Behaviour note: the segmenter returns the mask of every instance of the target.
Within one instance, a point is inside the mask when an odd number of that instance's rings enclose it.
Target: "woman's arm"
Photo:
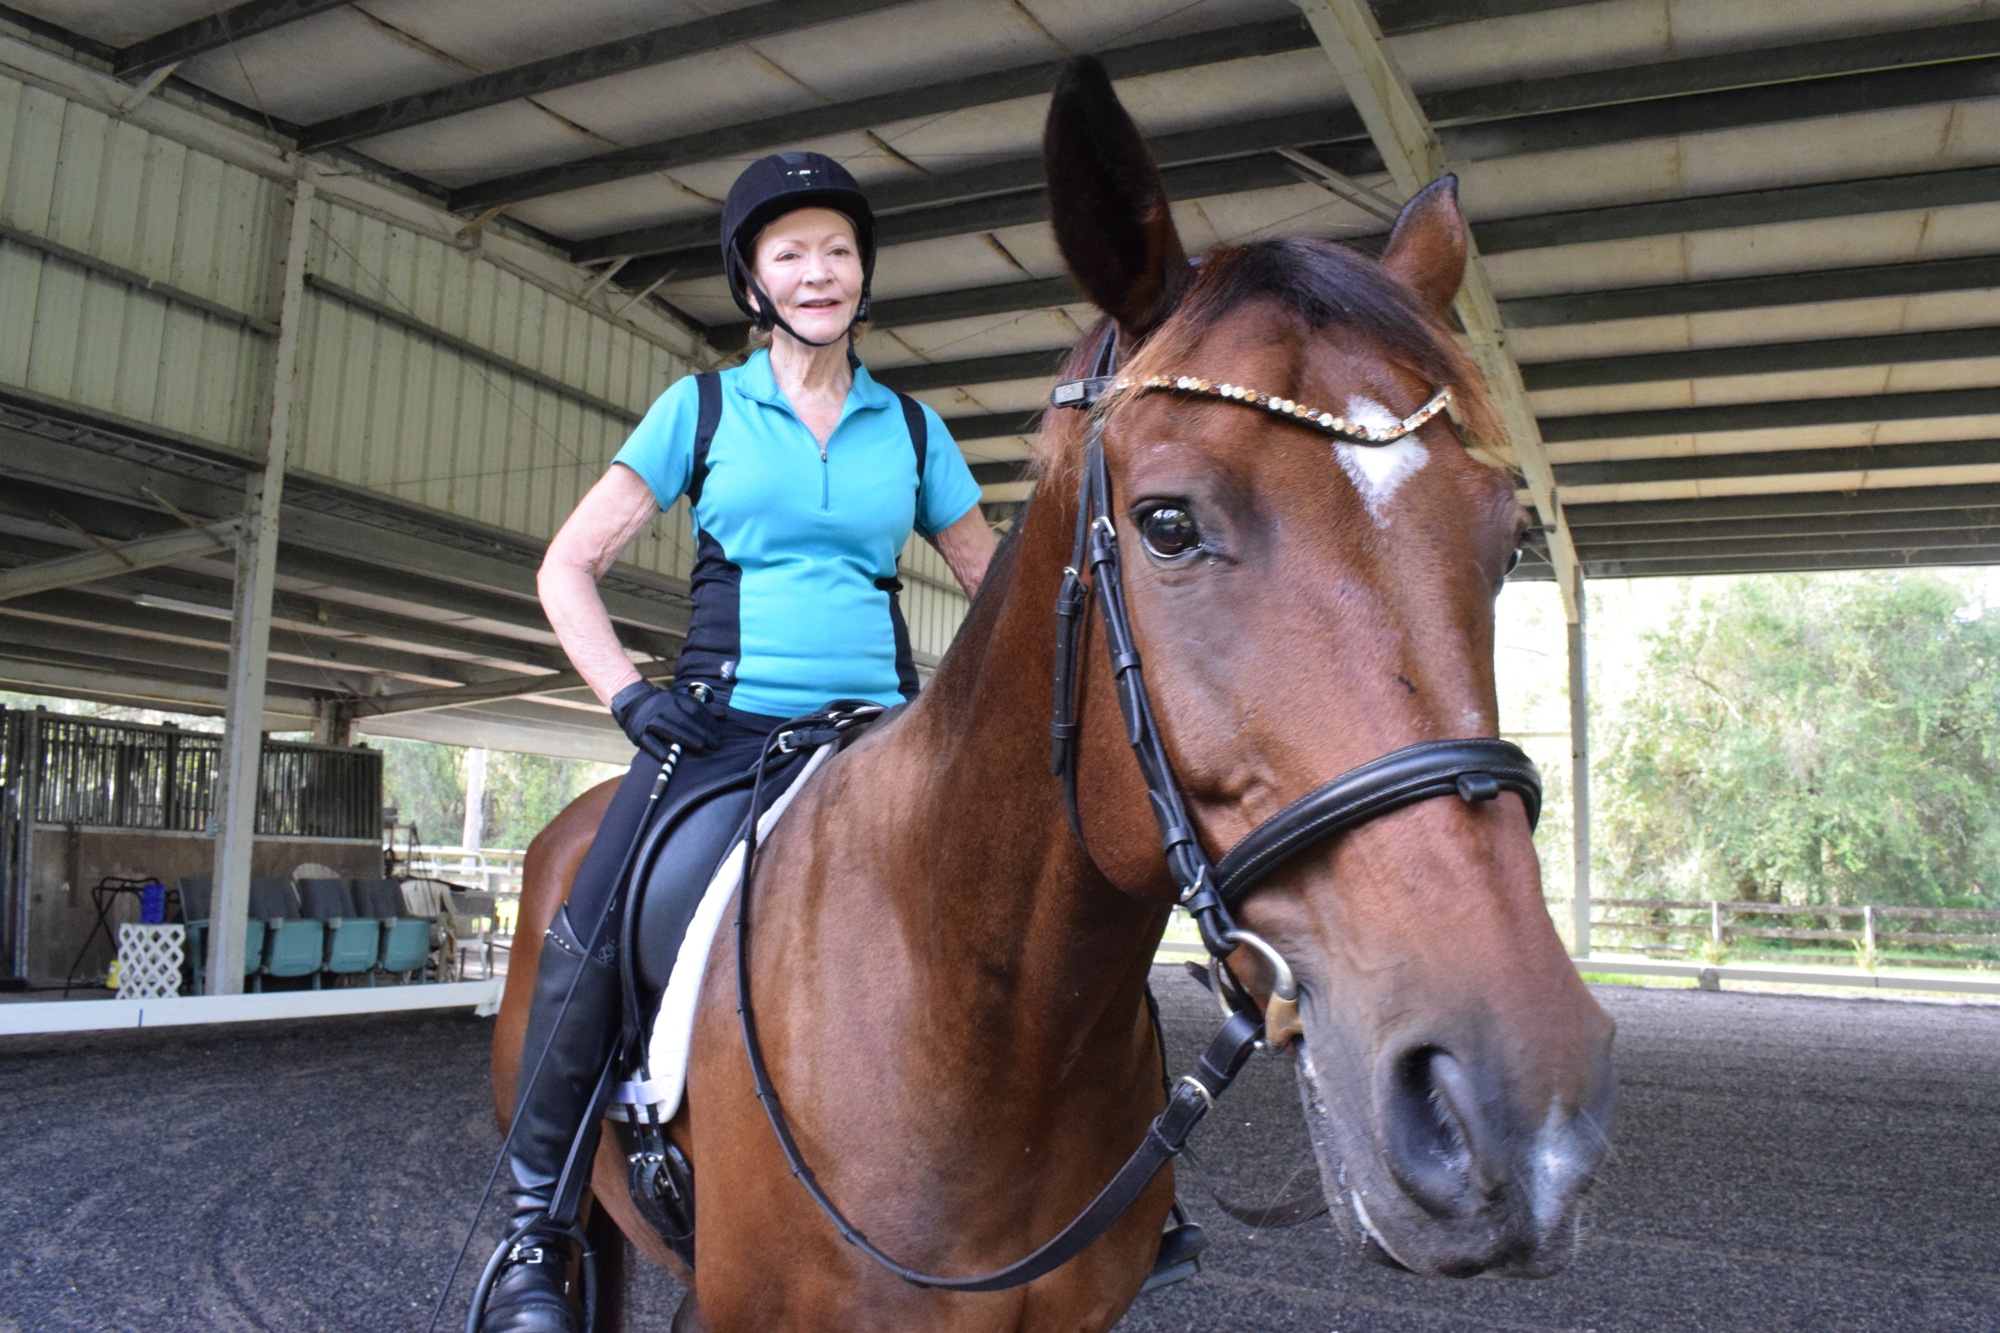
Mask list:
[[[978,504],[974,505],[964,516],[935,536],[935,544],[969,598],[976,594],[996,547],[996,539]]]
[[[548,547],[537,577],[541,605],[565,653],[595,694],[607,707],[620,690],[642,679],[618,640],[610,617],[597,590],[597,581],[659,510],[652,490],[632,469],[615,463],[581,500]]]

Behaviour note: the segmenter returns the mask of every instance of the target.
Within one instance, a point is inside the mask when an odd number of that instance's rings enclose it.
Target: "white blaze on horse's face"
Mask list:
[[[1413,434],[1392,444],[1380,446],[1335,442],[1334,450],[1337,460],[1354,485],[1378,528],[1387,526],[1386,507],[1403,482],[1423,468],[1429,459],[1426,448]],[[1347,422],[1375,428],[1392,428],[1400,425],[1402,418],[1380,403],[1358,395],[1349,398],[1344,414]]]

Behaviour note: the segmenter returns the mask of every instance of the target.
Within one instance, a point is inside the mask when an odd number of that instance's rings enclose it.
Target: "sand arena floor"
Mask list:
[[[1251,1233],[1219,1216],[1190,1185],[1182,1193],[1217,1240],[1198,1279],[1140,1300],[1120,1330],[1376,1331],[1515,1330],[2000,1330],[2000,1008],[1606,987],[1597,992],[1619,1024],[1620,1124],[1577,1262],[1548,1282],[1423,1280],[1373,1267],[1343,1250],[1324,1219],[1290,1232]],[[495,1150],[485,1073],[486,1021],[430,1015],[0,1042],[0,1227],[12,1240],[0,1265],[0,1330],[402,1330],[422,1327]],[[1259,1060],[1196,1136],[1202,1168],[1239,1197],[1274,1192],[1306,1156],[1290,1069]],[[1176,1063],[1210,1034],[1211,1002],[1176,968],[1157,976]],[[641,1278],[636,1327],[664,1327],[679,1294],[663,1274]],[[463,1278],[445,1327],[462,1320]]]

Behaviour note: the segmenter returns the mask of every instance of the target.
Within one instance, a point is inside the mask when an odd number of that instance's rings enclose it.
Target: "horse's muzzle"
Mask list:
[[[1299,1071],[1303,1104],[1334,1222],[1339,1230],[1375,1260],[1427,1275],[1545,1277],[1561,1270],[1572,1256],[1585,1197],[1608,1144],[1614,1085],[1608,1077],[1579,1105],[1548,1104],[1533,1121],[1507,1097],[1493,1072],[1435,1043],[1410,1043],[1380,1053],[1370,1097],[1340,1098],[1316,1076],[1310,1054],[1301,1051]]]

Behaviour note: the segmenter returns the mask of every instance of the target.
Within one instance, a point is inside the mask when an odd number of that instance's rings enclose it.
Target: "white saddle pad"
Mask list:
[[[740,886],[744,862],[744,845],[739,841],[721,862],[687,928],[656,1016],[648,1049],[648,1081],[646,1101],[656,1107],[661,1121],[676,1113],[684,1091],[696,1007],[713,941],[725,912]],[[800,775],[757,823],[759,843],[767,838],[795,796],[835,749],[828,745],[815,752]]]

